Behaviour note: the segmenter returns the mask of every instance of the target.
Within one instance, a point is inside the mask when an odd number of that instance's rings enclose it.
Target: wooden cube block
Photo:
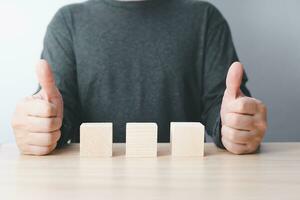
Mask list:
[[[156,157],[157,155],[157,134],[158,128],[156,123],[127,123],[126,126],[126,156],[129,157]]]
[[[112,155],[113,132],[112,130],[113,126],[112,123],[85,123],[80,126],[80,155],[86,157],[111,157]]]
[[[172,156],[179,157],[200,156],[204,156],[204,143],[205,129],[203,125],[201,123],[197,122],[172,122],[171,125],[170,139],[171,141],[171,150]]]

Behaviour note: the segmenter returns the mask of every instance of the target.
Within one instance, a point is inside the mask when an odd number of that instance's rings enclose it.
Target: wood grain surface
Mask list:
[[[80,199],[125,199],[182,199],[186,200],[193,199],[215,199],[230,200],[259,199],[272,200],[277,199],[300,200],[300,143],[269,143],[262,145],[260,152],[257,154],[240,156],[231,154],[217,148],[212,144],[205,144],[205,157],[191,158],[175,158],[170,156],[170,144],[158,144],[158,158],[125,158],[125,144],[113,144],[113,158],[85,158],[79,156],[79,145],[73,144],[48,156],[38,157],[20,155],[15,145],[7,144],[0,146],[0,199],[39,199],[52,200],[69,199],[75,200]]]

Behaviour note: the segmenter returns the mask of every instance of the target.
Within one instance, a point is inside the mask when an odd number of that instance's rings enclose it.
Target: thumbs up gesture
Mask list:
[[[37,66],[37,75],[41,88],[41,90],[36,95],[30,96],[22,100],[18,105],[12,119],[12,125],[18,147],[23,154],[36,155],[44,155],[48,154],[54,150],[61,135],[60,129],[62,124],[63,112],[63,102],[61,94],[55,84],[55,82],[51,68],[45,60],[41,60]]]
[[[222,142],[226,149],[231,152],[235,154],[246,154],[255,152],[258,148],[265,134],[267,127],[267,110],[265,105],[260,101],[254,98],[246,97],[240,89],[242,81],[243,73],[243,67],[241,63],[235,62],[237,63],[233,63],[229,70],[226,81],[226,89],[224,93],[223,100],[221,108],[221,115],[222,127],[221,132],[222,138]]]

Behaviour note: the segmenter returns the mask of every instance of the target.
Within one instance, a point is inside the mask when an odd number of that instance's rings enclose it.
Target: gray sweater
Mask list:
[[[206,126],[206,130],[219,147],[223,147],[220,136],[220,108],[225,87],[225,80],[230,64],[238,59],[236,54],[227,22],[216,8],[208,3],[195,0],[155,0],[126,2],[113,0],[92,0],[82,3],[69,5],[60,9],[49,24],[45,38],[42,58],[47,60],[52,67],[58,87],[63,97],[64,103],[64,114],[61,138],[57,147],[65,145],[68,141],[79,142],[79,125],[84,122],[114,122],[114,142],[125,142],[125,122],[157,122],[159,126],[158,142],[169,142],[169,122],[174,121],[200,121]],[[250,95],[245,86],[246,75],[241,90]]]

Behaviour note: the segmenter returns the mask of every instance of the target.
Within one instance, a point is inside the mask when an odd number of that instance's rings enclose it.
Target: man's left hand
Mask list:
[[[240,89],[242,83],[243,73],[243,67],[241,63],[237,62],[233,63],[229,70],[226,81],[226,89],[224,95],[221,109],[221,113],[222,129],[221,128],[222,142],[227,150],[235,154],[243,154],[254,153],[258,148],[265,134],[267,127],[267,110],[265,105],[260,101],[254,98],[246,97]]]

